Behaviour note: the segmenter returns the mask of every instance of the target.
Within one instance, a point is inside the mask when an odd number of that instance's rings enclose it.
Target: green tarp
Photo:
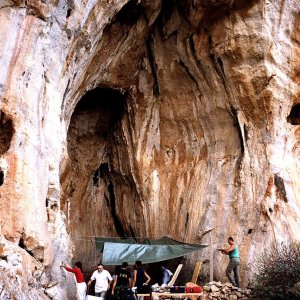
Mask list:
[[[150,263],[162,261],[182,256],[195,251],[199,251],[207,246],[201,245],[182,243],[167,237],[163,237],[156,240],[146,239],[144,243],[138,243],[132,238],[119,239],[111,238],[106,238],[96,237],[96,246],[99,251],[103,250],[102,264],[107,265],[120,265],[125,261],[129,264],[134,264],[136,260],[140,260],[144,263]]]

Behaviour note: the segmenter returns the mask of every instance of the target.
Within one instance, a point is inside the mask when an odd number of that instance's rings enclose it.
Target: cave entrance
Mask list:
[[[288,117],[287,116],[287,120],[290,124],[295,125],[300,125],[300,104],[295,104],[292,108],[290,113]]]
[[[10,147],[11,142],[14,131],[13,127],[13,123],[11,119],[7,117],[7,116],[4,112],[0,110],[0,133],[1,131],[0,140],[0,156],[6,153]]]
[[[1,110],[0,111],[0,156],[4,155],[9,149],[11,144],[11,142],[14,132],[13,123],[11,119]],[[3,171],[0,165],[0,185],[1,187],[4,183],[5,176],[4,169]]]
[[[118,145],[123,142],[119,138],[122,127],[121,123],[126,110],[127,93],[108,88],[97,88],[86,93],[77,104],[71,118],[67,136],[67,145],[69,162],[62,171],[61,180],[62,192],[61,206],[67,218],[69,232],[75,247],[74,259],[82,261],[86,270],[92,270],[99,261],[98,253],[94,244],[94,236],[116,236],[122,231],[119,218],[118,200],[115,191],[118,185],[118,167],[114,167],[115,154],[118,150]]]
[[[114,128],[114,127],[120,120],[123,113],[124,113],[126,101],[126,93],[122,93],[117,90],[106,88],[96,88],[86,93],[77,104],[71,119],[70,128],[75,126],[78,130],[78,134],[81,136],[87,134],[86,130],[87,128],[90,134],[95,134],[103,138],[107,138]],[[88,128],[86,127],[80,126],[80,123],[89,124]]]

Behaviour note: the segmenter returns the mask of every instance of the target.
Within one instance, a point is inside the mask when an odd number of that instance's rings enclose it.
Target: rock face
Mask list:
[[[9,299],[14,295],[18,299],[36,298],[73,299],[72,278],[59,269],[61,261],[80,260],[89,270],[101,259],[95,250],[94,236],[119,236],[158,237],[164,235],[187,242],[208,243],[210,231],[215,251],[231,235],[238,241],[242,259],[241,268],[243,285],[247,285],[253,271],[248,265],[265,246],[282,241],[300,239],[300,130],[299,74],[300,66],[300,1],[234,0],[154,0],[128,1],[124,0],[42,1],[3,0],[0,4],[0,69],[0,190],[1,204],[0,293]],[[225,257],[214,251],[215,277],[224,281]],[[186,260],[191,269],[194,260],[208,260],[208,251],[204,251]],[[38,285],[25,274],[44,274]],[[14,253],[18,260],[8,259]],[[6,280],[12,276],[17,280]]]

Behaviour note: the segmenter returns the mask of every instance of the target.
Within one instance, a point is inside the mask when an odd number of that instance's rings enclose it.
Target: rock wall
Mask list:
[[[237,241],[241,250],[243,286],[248,284],[254,271],[248,265],[264,247],[273,243],[300,238],[299,126],[300,122],[299,85],[300,4],[296,1],[238,0],[176,0],[107,1],[83,0],[12,1],[4,0],[0,3],[1,30],[0,71],[0,153],[1,245],[8,251],[0,251],[1,267],[15,273],[17,281],[6,281],[7,276],[1,272],[1,294],[22,299],[48,297],[55,299],[72,299],[72,278],[59,269],[60,261],[81,260],[89,271],[100,258],[94,247],[94,236],[116,236],[157,237],[165,235],[187,242],[208,243],[210,233],[216,250],[231,234]],[[214,251],[215,279],[224,280],[225,257]],[[196,258],[208,262],[208,250],[188,258],[186,264],[190,270]],[[26,274],[37,274],[35,278],[42,278],[37,286]],[[14,253],[20,258],[17,265],[8,258]]]

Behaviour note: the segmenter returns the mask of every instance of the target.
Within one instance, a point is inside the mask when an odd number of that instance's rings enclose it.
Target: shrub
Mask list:
[[[287,244],[281,244],[265,250],[257,259],[255,262],[255,270],[253,296],[254,296],[260,299],[290,299],[288,300],[297,299],[291,293],[289,289],[296,283],[300,282],[300,243],[298,242]]]

